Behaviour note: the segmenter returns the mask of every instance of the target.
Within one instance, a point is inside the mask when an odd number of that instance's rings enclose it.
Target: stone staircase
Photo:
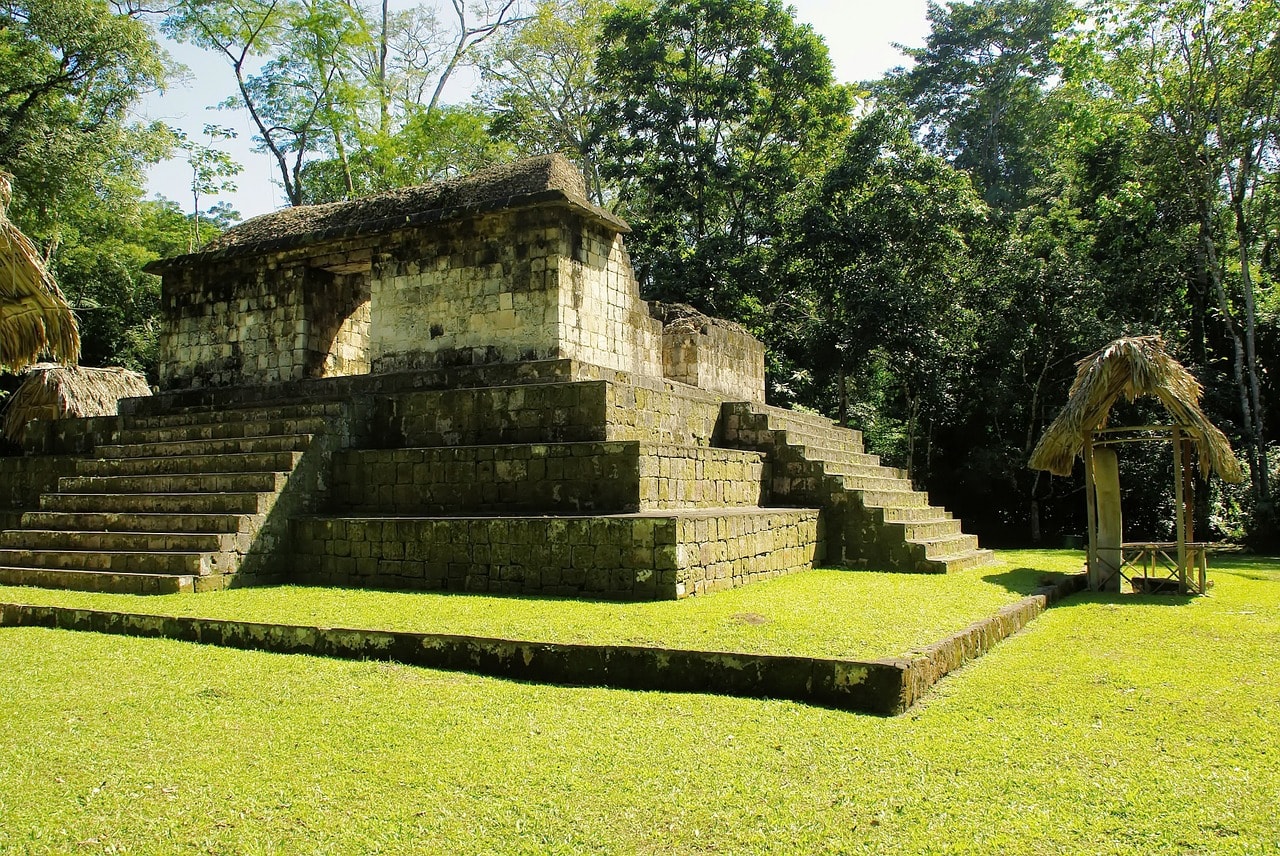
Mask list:
[[[618,598],[670,598],[712,592],[825,563],[913,572],[942,572],[983,564],[991,557],[944,509],[932,507],[905,475],[864,451],[861,435],[817,416],[724,399],[689,386],[556,367],[542,376],[526,365],[470,386],[465,373],[312,382],[311,386],[185,392],[128,401],[122,415],[94,428],[93,440],[65,441],[38,506],[0,533],[0,583],[146,594],[213,590],[231,585],[280,582]]]
[[[960,523],[947,510],[929,505],[927,493],[915,490],[905,471],[881,465],[878,457],[865,453],[860,432],[840,427],[826,418],[753,403],[737,402],[723,405],[723,443],[728,446],[768,453],[772,463],[771,492],[774,501],[821,506],[827,513],[827,561],[844,564],[910,572],[942,573],[983,565],[992,561],[993,552],[979,548],[977,537],[963,532]]]
[[[0,583],[134,593],[164,593],[213,590],[227,586],[234,576],[248,583],[284,578],[288,569],[275,567],[272,552],[287,534],[287,512],[305,506],[305,495],[315,479],[294,477],[320,434],[329,430],[335,404],[299,404],[228,409],[188,409],[166,414],[124,416],[116,443],[98,446],[92,455],[76,462],[76,475],[59,479],[57,491],[41,496],[39,510],[23,514],[18,528],[0,532]]]

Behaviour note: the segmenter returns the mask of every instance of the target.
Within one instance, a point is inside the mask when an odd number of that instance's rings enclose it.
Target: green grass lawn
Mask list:
[[[612,603],[543,598],[361,591],[348,589],[295,587],[235,589],[207,594],[146,597],[0,587],[0,601],[273,622],[473,635],[539,641],[649,645],[710,650],[873,659],[894,656],[931,643],[997,611],[1036,588],[1050,571],[1078,571],[1083,554],[1062,552],[1002,552],[1003,564],[942,576],[820,570],[787,576],[722,593],[672,602]]]
[[[1217,559],[1211,596],[1197,599],[1086,595],[1072,597],[980,660],[943,681],[925,703],[903,717],[884,719],[771,701],[531,685],[417,668],[238,651],[173,642],[34,629],[0,629],[0,853],[469,853],[1272,854],[1280,852],[1280,573],[1276,560]],[[1074,554],[1016,554],[1026,568],[1074,561]]]

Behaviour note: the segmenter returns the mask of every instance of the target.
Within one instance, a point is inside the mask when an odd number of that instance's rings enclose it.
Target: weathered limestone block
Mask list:
[[[296,207],[247,221],[216,239],[202,252],[154,263],[147,270],[163,276],[160,382],[164,391],[290,382],[314,378],[549,360],[570,360],[644,378],[672,380],[738,399],[763,399],[763,346],[740,328],[676,306],[663,311],[668,331],[641,298],[623,239],[627,224],[588,202],[577,168],[558,155],[524,161],[451,182],[393,191],[346,203]]]
[[[542,443],[346,451],[335,455],[333,466],[334,507],[344,511],[388,514],[515,511],[546,513],[631,512],[663,509],[759,506],[766,495],[766,466],[758,453],[690,446],[613,442]]]
[[[739,325],[720,319],[711,318],[686,305],[654,303],[650,306],[651,314],[663,323],[662,353],[664,377],[736,399],[764,402],[765,394],[764,371],[764,345]]]
[[[38,508],[40,495],[56,489],[60,478],[75,475],[77,456],[62,454],[0,457],[0,510],[25,510]]]
[[[460,517],[430,518],[314,517],[295,520],[294,541],[300,582],[336,585],[640,599],[672,599],[716,591],[809,568],[823,559],[819,514],[815,509],[745,509],[572,517]]]
[[[658,376],[659,324],[649,317],[637,289],[620,235],[626,226],[580,201],[566,197],[562,203],[510,210],[437,224],[432,230],[405,231],[387,243],[372,272],[372,371],[383,372],[440,366],[569,358],[613,369]]]

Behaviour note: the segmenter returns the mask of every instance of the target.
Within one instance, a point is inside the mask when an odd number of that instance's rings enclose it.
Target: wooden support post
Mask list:
[[[1085,442],[1083,453],[1085,468],[1085,483],[1087,522],[1087,564],[1089,587],[1093,590],[1098,590],[1100,580],[1097,553],[1097,521],[1093,456],[1093,438],[1091,432]]]
[[[1184,499],[1184,488],[1183,451],[1184,435],[1176,425],[1172,431],[1174,473],[1176,530],[1179,591],[1183,594],[1188,593],[1186,505]]]
[[[1098,447],[1093,450],[1093,469],[1096,488],[1097,540],[1095,551],[1097,562],[1097,573],[1090,567],[1090,584],[1097,582],[1099,590],[1121,591],[1123,556],[1123,527],[1117,454],[1111,448]]]

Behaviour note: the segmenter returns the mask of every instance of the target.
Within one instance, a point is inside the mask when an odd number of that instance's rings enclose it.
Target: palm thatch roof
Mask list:
[[[1207,478],[1211,467],[1225,482],[1237,483],[1243,480],[1241,469],[1225,435],[1211,423],[1199,406],[1203,390],[1200,383],[1168,353],[1159,335],[1117,339],[1077,363],[1078,370],[1066,405],[1041,438],[1031,456],[1030,467],[1062,476],[1070,475],[1075,459],[1093,430],[1104,427],[1111,408],[1122,394],[1129,402],[1142,395],[1151,395],[1160,399],[1176,425],[1189,436],[1196,450],[1202,476]]]
[[[3,422],[3,435],[13,442],[19,441],[24,427],[30,422],[38,419],[51,420],[63,418],[117,415],[119,399],[151,395],[151,390],[143,374],[120,368],[93,368],[42,363],[35,365],[28,370],[22,383],[8,401]]]
[[[79,360],[80,340],[72,310],[30,240],[8,219],[7,212],[11,196],[10,176],[0,172],[0,368],[17,370],[34,363],[45,353],[62,362],[73,364]]]

